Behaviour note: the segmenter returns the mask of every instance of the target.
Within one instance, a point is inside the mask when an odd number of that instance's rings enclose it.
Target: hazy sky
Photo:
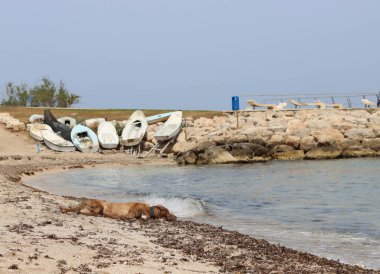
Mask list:
[[[222,110],[231,108],[231,96],[246,94],[281,93],[338,93],[380,90],[380,0],[320,0],[316,1],[270,0],[227,1],[223,0],[154,0],[150,1],[102,0],[69,0],[61,1],[45,0],[0,0],[0,91],[3,95],[7,81],[35,85],[44,75],[55,81],[63,80],[70,91],[82,96],[80,107],[172,109],[209,109]],[[242,97],[241,108],[246,106],[244,102],[248,98]]]

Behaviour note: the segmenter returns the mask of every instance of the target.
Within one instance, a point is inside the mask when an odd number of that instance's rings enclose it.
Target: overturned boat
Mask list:
[[[160,127],[154,135],[154,138],[158,141],[166,141],[171,139],[177,135],[180,132],[182,123],[182,111],[177,111],[172,113],[168,120]]]
[[[29,117],[29,121],[32,123],[41,123],[41,125],[44,121],[44,115],[37,114],[33,114]]]
[[[164,113],[151,116],[146,117],[146,118],[148,125],[154,124],[160,122],[164,122],[175,112],[166,112],[168,113]]]
[[[30,136],[39,141],[43,141],[44,139],[42,135],[42,130],[48,130],[52,132],[53,132],[52,128],[49,125],[45,124],[43,124],[35,123],[30,126],[30,132],[29,130]]]
[[[148,126],[144,113],[140,110],[136,110],[136,111],[132,113],[132,114],[126,123],[126,124],[122,132],[121,140],[123,145],[129,147],[139,145],[144,136],[147,130]]]
[[[106,121],[104,121],[99,124],[97,132],[100,145],[104,148],[110,149],[115,148],[118,146],[119,142],[119,137],[116,130],[115,126],[110,122]]]
[[[62,118],[58,118],[57,121],[70,127],[71,128],[72,128],[77,124],[76,119],[75,119],[71,117],[60,117]]]
[[[53,131],[62,137],[66,140],[71,142],[71,131],[72,129],[68,126],[58,121],[53,115],[50,110],[45,110],[44,113],[44,123],[50,126]]]
[[[47,129],[44,129],[40,131],[43,138],[43,140],[46,146],[55,151],[66,152],[72,152],[76,150],[75,145],[71,142],[66,140],[51,130]]]
[[[85,126],[81,125],[75,125],[71,131],[71,139],[73,143],[80,151],[85,152],[97,152],[99,148],[99,144],[98,139],[95,133],[89,128]]]

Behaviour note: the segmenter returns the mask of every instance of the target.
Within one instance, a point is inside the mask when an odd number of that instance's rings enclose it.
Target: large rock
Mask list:
[[[282,119],[275,119],[277,120],[270,121],[268,124],[268,130],[269,130],[275,133],[281,132],[285,132],[286,128],[286,124],[285,123]]]
[[[305,155],[303,150],[288,150],[290,151],[278,152],[274,153],[273,156],[274,159],[283,160],[300,160],[304,159]]]
[[[231,155],[240,161],[247,161],[253,158],[254,154],[254,146],[251,145],[253,144],[247,143],[242,143],[240,144],[233,144],[231,149],[230,151]]]
[[[222,148],[217,146],[212,146],[214,147],[210,147],[203,153],[198,155],[197,164],[220,164],[237,162],[237,159],[233,157],[230,153],[226,151]]]
[[[311,150],[317,147],[317,143],[314,138],[315,137],[309,136],[305,136],[307,137],[303,137],[300,141],[300,149],[306,152],[307,151]]]
[[[275,146],[272,150],[272,153],[278,153],[292,151],[295,149],[291,146],[285,145],[277,145],[279,146]]]
[[[280,145],[284,143],[284,137],[285,136],[281,135],[275,134],[277,135],[273,135],[267,142],[267,146],[271,148],[275,147],[276,146]]]
[[[195,164],[197,160],[197,155],[192,151],[188,151],[184,153],[184,154],[177,158],[177,162],[180,164]]]
[[[380,123],[378,124],[374,124],[376,125],[372,124],[368,127],[374,130],[373,131],[375,135],[375,137],[380,137]]]
[[[361,144],[362,143],[358,140],[353,140],[349,138],[344,138],[341,143],[340,145],[342,149],[344,149],[354,146],[360,146]]]
[[[198,119],[197,118],[194,122],[194,125],[200,127],[198,128],[209,127],[213,127],[215,122],[213,121],[215,120],[211,119],[202,117]]]
[[[318,144],[318,146],[337,146],[341,143],[344,138],[344,136],[339,130],[330,128],[325,128],[315,131],[313,131],[312,134]]]
[[[360,146],[353,146],[346,149],[342,152],[342,157],[346,158],[350,158],[367,157],[374,156],[375,152],[372,150],[368,148],[364,148]]]
[[[337,148],[331,147],[319,147],[308,151],[305,156],[306,159],[333,159],[337,158],[341,155],[342,151],[342,150]]]
[[[305,124],[305,123],[298,119],[293,119],[295,120],[290,120],[287,125],[286,134],[289,135],[297,136],[301,138],[305,137],[310,135],[310,130]]]
[[[177,153],[185,152],[193,149],[198,145],[194,142],[178,141],[180,142],[177,142],[172,146],[171,151],[176,154]]]
[[[380,138],[375,138],[371,139],[365,138],[361,141],[363,147],[371,149],[371,150],[380,151]]]
[[[210,147],[212,147],[216,145],[216,143],[212,141],[206,140],[207,141],[202,141],[198,143],[197,144],[195,148],[193,149],[198,153],[199,153],[203,152],[209,148]]]
[[[247,135],[243,134],[231,134],[227,139],[226,141],[229,143],[239,143],[248,142],[248,140]]]
[[[344,135],[348,138],[356,140],[360,140],[364,138],[372,138],[376,137],[373,129],[369,128],[353,128],[347,131],[346,131]]]
[[[289,146],[291,146],[296,149],[298,149],[300,146],[300,142],[301,138],[297,136],[287,135],[284,138],[284,143]]]

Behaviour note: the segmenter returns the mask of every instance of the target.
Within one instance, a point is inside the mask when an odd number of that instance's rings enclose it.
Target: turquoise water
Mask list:
[[[47,174],[31,179],[26,183],[55,194],[99,198],[115,201],[143,201],[153,204],[164,204],[180,218],[221,226],[289,247],[348,263],[380,269],[380,168],[380,159],[346,159],[340,160],[306,161],[273,161],[267,164],[170,167],[133,167],[74,170],[57,175]]]

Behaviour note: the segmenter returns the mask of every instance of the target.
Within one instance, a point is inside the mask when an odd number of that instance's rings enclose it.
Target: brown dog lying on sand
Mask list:
[[[65,208],[61,207],[60,209],[62,213],[71,212],[75,212],[86,215],[95,216],[103,216],[115,219],[119,219],[122,220],[140,218],[145,215],[147,219],[156,219],[163,218],[169,221],[176,221],[176,216],[170,213],[168,209],[161,205],[150,207],[148,204],[140,202],[118,203],[111,203],[103,200],[93,199],[84,199],[78,206],[70,208]]]

